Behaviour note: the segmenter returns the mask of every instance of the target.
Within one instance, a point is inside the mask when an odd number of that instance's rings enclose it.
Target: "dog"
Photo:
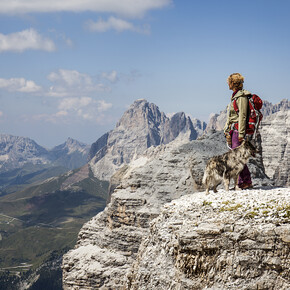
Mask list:
[[[225,189],[228,192],[231,178],[234,180],[234,189],[239,191],[238,182],[238,178],[240,173],[243,169],[248,160],[251,156],[255,158],[255,153],[259,153],[258,152],[255,147],[250,141],[247,140],[242,142],[240,146],[230,151],[218,156],[211,158],[208,162],[206,166],[203,178],[203,183],[206,188],[206,194],[208,194],[211,187],[216,194],[217,190],[217,187],[223,180]]]

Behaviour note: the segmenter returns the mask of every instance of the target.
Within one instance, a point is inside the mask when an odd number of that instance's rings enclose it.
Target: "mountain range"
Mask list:
[[[34,141],[26,137],[21,137],[4,134],[0,134],[0,172],[6,171],[21,167],[25,164],[30,163],[34,165],[51,165],[53,166],[58,165],[72,169],[77,168],[85,164],[87,160],[87,156],[90,146],[75,140],[68,138],[66,142],[49,150],[39,145]]]
[[[178,113],[169,118],[155,105],[149,103],[145,100],[137,100],[124,114],[114,129],[97,140],[88,151],[88,146],[71,139],[65,143],[50,150],[43,148],[30,139],[5,135],[1,135],[2,158],[0,180],[5,192],[0,199],[0,242],[2,250],[0,254],[0,268],[13,269],[19,274],[23,270],[29,277],[26,281],[33,281],[50,258],[53,252],[57,260],[61,262],[59,254],[74,245],[81,226],[93,216],[105,208],[108,197],[108,181],[111,175],[124,165],[139,157],[147,149],[162,144],[166,144],[175,139],[184,142],[198,138],[206,124],[194,119],[196,130],[191,120],[183,113]],[[29,238],[35,245],[31,249]],[[84,160],[88,154],[89,164]],[[101,162],[108,165],[108,170],[105,165],[100,166]],[[69,172],[67,168],[75,168]]]
[[[34,141],[28,138],[9,135],[5,134],[0,134],[0,191],[2,195],[20,190],[36,182],[40,182],[48,178],[59,175],[69,170],[78,168],[87,163],[87,158],[90,146],[75,140],[68,138],[66,142],[49,150],[39,145]]]
[[[116,245],[124,250],[128,240],[133,253],[137,253],[139,245],[151,219],[158,215],[161,205],[184,194],[201,190],[201,180],[205,164],[209,157],[227,151],[222,132],[218,132],[221,128],[224,111],[212,117],[208,125],[201,121],[192,118],[181,112],[168,117],[157,106],[142,99],[134,102],[124,114],[114,129],[100,137],[90,147],[77,141],[69,139],[63,144],[48,150],[38,145],[30,139],[1,134],[0,182],[2,187],[2,197],[0,196],[1,215],[0,232],[1,236],[0,243],[3,249],[0,258],[2,268],[17,267],[23,263],[32,264],[23,271],[29,273],[27,281],[33,281],[47,260],[58,261],[58,276],[60,271],[61,255],[74,245],[78,235],[77,248],[84,243],[97,245],[102,253],[111,247],[106,243],[117,243],[114,239],[121,235],[122,239]],[[254,178],[255,184],[259,186],[289,185],[288,171],[289,167],[288,157],[289,147],[289,101],[283,100],[280,104],[274,105],[265,101],[263,122],[261,128],[263,155],[254,160],[250,160],[249,166]],[[68,259],[76,259],[73,251],[64,257],[64,270],[65,284],[71,285],[69,271],[74,276],[78,275],[74,268],[68,267]],[[134,219],[139,225],[137,230],[130,228],[131,234],[111,230],[124,224],[130,224]],[[108,205],[101,219],[97,218],[92,226],[85,223],[91,218],[104,209]],[[30,236],[39,247],[35,248],[33,254],[27,247]],[[84,262],[90,268],[91,261],[85,259],[79,263],[81,270]],[[270,137],[274,132],[281,137],[273,142]],[[152,196],[148,199],[141,198],[152,191]],[[97,235],[101,244],[95,243]],[[135,196],[138,188],[143,190]],[[130,255],[124,256],[131,261]],[[54,239],[48,239],[52,234]],[[72,284],[79,285],[74,280]],[[36,226],[39,230],[33,231]]]
[[[289,186],[288,174],[289,170],[288,154],[289,142],[289,116],[288,101],[284,100],[278,105],[266,104],[258,145],[262,147],[262,155],[248,162],[255,190],[225,192],[221,185],[217,194],[205,195],[201,182],[206,163],[211,157],[228,151],[223,134],[216,122],[221,119],[222,114],[216,116],[205,134],[194,140],[187,138],[177,138],[169,143],[149,148],[115,172],[111,178],[110,200],[105,209],[84,225],[79,233],[76,246],[63,256],[63,289],[231,289],[275,289],[277,284],[282,289],[289,289],[290,285],[288,248],[290,240],[290,229],[289,224],[290,210],[289,187],[277,188],[277,185]],[[107,151],[113,150],[113,146],[108,146]],[[102,161],[103,156],[96,163]]]

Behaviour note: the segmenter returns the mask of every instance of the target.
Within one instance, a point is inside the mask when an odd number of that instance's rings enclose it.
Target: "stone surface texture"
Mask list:
[[[142,242],[136,259],[130,272],[127,276],[126,289],[259,289],[290,289],[290,258],[289,254],[290,246],[290,188],[265,188],[256,190],[248,190],[240,192],[234,191],[230,194],[224,191],[214,194],[206,195],[202,192],[185,196],[166,205],[162,208],[161,213],[150,225],[150,233]]]
[[[269,177],[274,179],[276,185],[286,185],[290,186],[290,176],[289,178],[290,163],[290,109],[285,111],[279,111],[266,117],[263,122],[260,132],[261,132],[263,148],[263,160],[266,172]]]
[[[165,204],[184,195],[190,194],[202,190],[201,180],[206,162],[210,157],[227,151],[222,133],[220,132],[189,142],[178,138],[169,144],[152,147],[145,151],[144,155],[124,167],[113,176],[111,184],[112,195],[106,209],[84,225],[79,234],[77,244],[74,249],[68,252],[63,259],[63,283],[64,289],[123,289],[125,285],[125,277],[130,271],[132,265],[137,256],[139,246],[143,238],[148,235],[150,222],[160,214],[160,208]],[[250,167],[256,184],[260,186],[270,185],[269,180],[255,161],[253,159]]]
[[[205,195],[201,182],[206,162],[213,156],[221,154],[228,150],[222,131],[215,132],[215,125],[205,134],[192,141],[198,135],[196,130],[192,130],[192,122],[182,112],[169,119],[153,105],[144,100],[138,100],[126,112],[114,130],[103,136],[92,148],[90,165],[96,175],[102,178],[111,176],[109,202],[105,210],[86,223],[80,231],[76,247],[63,256],[63,289],[246,289],[289,289],[289,188],[275,188],[265,173],[262,155],[248,161],[255,189],[251,191],[235,191],[225,192],[222,185],[218,187],[218,194]],[[279,130],[288,109],[288,103],[285,99],[279,105],[265,104],[264,125],[261,129],[262,137],[275,130]],[[269,141],[265,140],[262,144],[266,150],[276,150],[267,146]],[[274,116],[271,125],[267,125],[267,116]],[[284,177],[286,170],[275,171],[277,175]],[[257,145],[261,149],[261,139],[259,135]],[[276,122],[277,127],[269,129]],[[281,163],[288,169],[289,164]]]

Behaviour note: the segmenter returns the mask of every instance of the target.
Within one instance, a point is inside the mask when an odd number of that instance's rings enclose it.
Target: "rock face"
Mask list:
[[[216,114],[212,115],[207,126],[205,130],[206,133],[208,133],[212,130],[220,131],[224,129],[226,123],[227,117],[227,111],[226,109],[222,111],[221,110],[220,114]]]
[[[198,133],[198,136],[204,135],[203,134],[207,126],[207,124],[206,123],[195,118],[191,118],[193,125],[195,129]]]
[[[130,270],[132,264],[136,258],[141,241],[148,233],[150,222],[159,215],[162,205],[182,196],[201,190],[201,181],[206,162],[210,157],[227,151],[224,140],[223,134],[219,132],[206,137],[200,140],[195,140],[182,145],[178,139],[168,144],[149,148],[142,156],[123,168],[113,176],[115,189],[110,201],[105,210],[83,226],[79,234],[76,247],[65,255],[63,259],[63,289],[122,289],[125,284],[124,277]],[[255,184],[268,185],[269,181],[259,166],[253,161],[250,165],[250,169],[255,176]]]
[[[274,105],[266,101],[264,101],[262,109],[263,119],[261,123],[260,130],[262,141],[262,153],[264,165],[266,173],[278,186],[285,185],[289,186],[290,182],[288,173],[290,169],[289,153],[290,133],[290,127],[289,114],[290,104],[289,100],[285,99],[279,103]],[[205,131],[208,132],[213,129],[218,131],[223,129],[226,118],[226,109],[218,114],[214,115],[210,120]]]
[[[176,113],[169,119],[164,113],[159,111],[158,107],[154,104],[150,103],[143,99],[134,102],[128,110],[124,114],[117,124],[115,129],[105,134],[92,145],[89,156],[91,158],[90,165],[96,177],[100,179],[108,180],[120,167],[143,154],[146,149],[152,146],[157,146],[161,144],[167,144],[178,137],[189,141],[198,138],[198,133],[194,127],[190,118],[183,113]],[[201,127],[203,125],[196,122],[197,126]]]
[[[283,99],[282,101],[277,104],[273,104],[267,101],[265,101],[263,102],[263,106],[261,111],[262,111],[264,117],[266,117],[280,111],[286,111],[290,109],[290,103],[288,99]]]
[[[290,154],[290,102],[288,105],[288,109],[283,109],[265,117],[262,124],[261,128],[261,132],[263,148],[263,160],[266,172],[269,177],[274,179],[276,185],[290,185],[290,179],[289,174],[290,166],[290,162],[289,158]]]
[[[143,240],[132,269],[127,278],[127,289],[268,289],[290,289],[290,259],[289,255],[290,241],[290,203],[289,188],[280,188],[272,189],[265,189],[229,193],[222,191],[217,194],[207,195],[203,192],[185,196],[164,206],[160,215],[151,223],[149,236]]]

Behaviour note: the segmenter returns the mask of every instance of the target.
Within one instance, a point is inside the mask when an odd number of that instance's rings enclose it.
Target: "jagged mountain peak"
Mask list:
[[[122,127],[127,128],[138,127],[146,125],[151,125],[156,123],[158,124],[163,121],[166,117],[164,113],[161,113],[158,107],[158,106],[153,103],[149,103],[147,100],[143,99],[139,99],[134,102],[124,113],[120,120],[117,124],[116,127]]]
[[[6,134],[0,134],[0,149],[1,155],[6,155],[7,153],[10,157],[12,156],[16,157],[17,156],[23,156],[25,155],[29,157],[33,156],[37,156],[45,154],[49,153],[48,152],[45,148],[39,145],[33,140],[27,137],[23,137],[10,135]]]
[[[54,165],[66,167],[72,169],[82,166],[87,162],[87,156],[90,146],[68,137],[66,142],[49,150],[41,146],[31,139],[27,137],[23,137],[6,134],[0,134],[0,171],[3,172],[15,169],[16,168],[20,168],[26,164],[56,166]]]
[[[17,136],[12,135],[8,134],[0,134],[0,141],[3,145],[3,143],[9,144],[8,143],[12,144],[16,146],[17,145],[28,145],[33,146],[35,147],[44,149],[45,148],[39,145],[33,140],[27,137]]]
[[[264,116],[264,118],[269,115],[271,115],[277,112],[282,111],[286,111],[290,109],[290,103],[288,99],[283,99],[278,103],[273,105],[272,103],[265,100],[263,103],[263,106],[261,110]]]
[[[72,154],[70,153],[76,152],[87,153],[89,149],[89,145],[86,144],[74,139],[70,137],[68,137],[68,138],[64,143],[53,148],[51,151],[57,151],[61,150],[66,151],[67,154]]]
[[[116,125],[115,129],[105,134],[94,143],[92,145],[89,155],[91,160],[90,164],[94,173],[98,178],[108,180],[112,174],[124,164],[128,164],[132,159],[144,153],[150,146],[157,146],[161,144],[166,144],[174,140],[178,137],[187,141],[196,139],[198,134],[193,125],[190,118],[183,112],[178,112],[169,118],[164,113],[159,110],[158,106],[143,99],[139,99],[134,102],[124,113],[120,120]]]

